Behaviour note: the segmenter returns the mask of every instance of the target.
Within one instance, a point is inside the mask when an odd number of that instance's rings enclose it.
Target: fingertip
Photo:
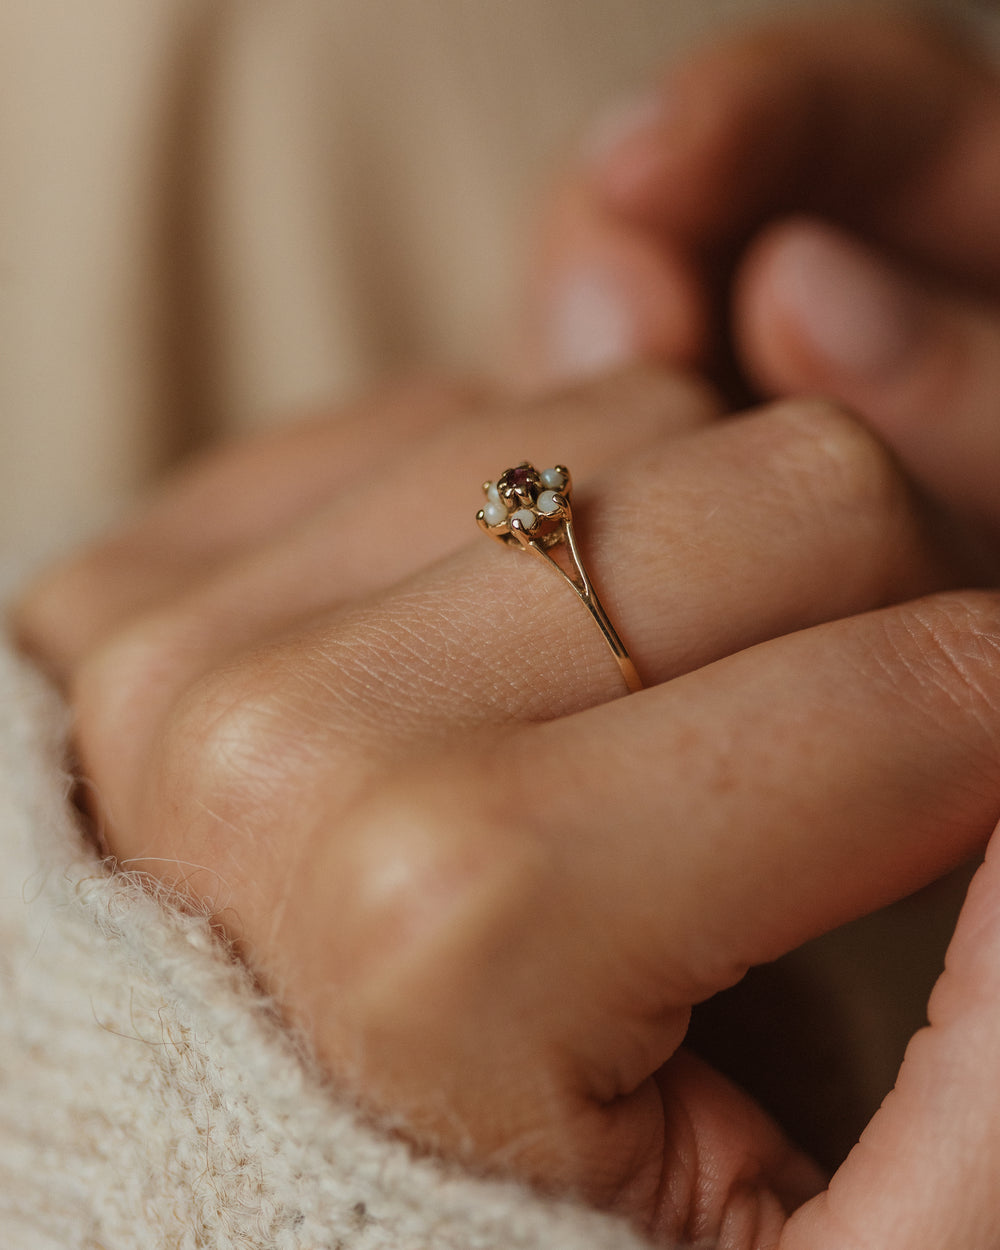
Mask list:
[[[994,468],[1000,448],[995,399],[1000,383],[1000,316],[997,309],[978,299],[923,279],[864,242],[823,221],[792,217],[769,228],[750,247],[734,285],[733,336],[745,373],[766,394],[824,393],[854,408],[893,449],[920,484],[968,517],[998,524]]]
[[[995,178],[996,82],[987,65],[940,20],[919,14],[889,13],[857,10],[806,17],[789,15],[742,30],[684,55],[668,72],[656,93],[657,111],[631,112],[631,124],[599,125],[592,172],[595,192],[607,208],[631,221],[712,248],[737,244],[768,214],[806,203],[879,221],[975,277],[983,270],[981,257],[996,234],[994,216],[984,219],[982,206],[994,201],[982,191]],[[963,160],[939,169],[942,137],[957,139]]]
[[[603,255],[582,258],[552,279],[544,295],[539,340],[542,351],[541,370],[548,383],[582,379],[642,361],[662,361],[693,368],[701,363],[706,321],[699,287],[679,260],[627,239],[609,240]]]
[[[562,190],[553,203],[534,267],[518,337],[520,341],[516,371],[526,389],[537,389],[583,379],[641,361],[656,361],[694,368],[704,364],[709,320],[706,294],[689,257],[646,232],[616,219],[603,211],[586,185],[579,182]]]
[[[793,104],[794,94],[801,89],[795,68],[789,66],[787,43],[791,35],[779,28],[746,34],[696,51],[669,69],[642,109],[613,111],[595,130],[600,142],[591,142],[591,178],[596,196],[606,209],[637,225],[677,235],[689,242],[719,241],[742,230],[745,221],[765,203],[782,195],[800,157],[804,124]]]
[[[670,172],[675,159],[677,120],[674,92],[660,91],[613,110],[598,122],[585,146],[584,154],[595,194],[603,206],[627,219],[658,224],[663,210],[664,189],[670,186]]]
[[[819,1167],[790,1141],[777,1123],[746,1093],[685,1049],[681,1049],[658,1071],[654,1079],[661,1092],[667,1123],[666,1185],[662,1188],[657,1232],[664,1227],[664,1214],[685,1205],[689,1211],[687,1232],[716,1237],[720,1246],[758,1247],[776,1245],[788,1215],[823,1191],[827,1179]]]
[[[734,333],[749,373],[766,391],[778,393],[806,389],[827,390],[849,401],[879,392],[887,393],[911,367],[927,328],[927,300],[916,284],[885,258],[842,231],[820,220],[793,217],[770,228],[750,247],[736,282],[734,297]]]
[[[705,172],[713,167],[715,133],[720,123],[719,110],[706,98],[694,72],[678,70],[656,90],[611,111],[597,123],[585,147],[586,165],[594,195],[604,209],[636,225],[663,230],[701,218],[704,207],[701,186]]]
[[[585,167],[590,168],[597,179],[603,179],[633,147],[642,149],[656,140],[664,123],[669,121],[670,106],[669,95],[655,88],[650,88],[614,104],[599,116],[585,133],[579,150]]]

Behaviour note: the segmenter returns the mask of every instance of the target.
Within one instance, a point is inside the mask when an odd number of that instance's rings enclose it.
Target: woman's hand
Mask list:
[[[782,1250],[992,1250],[993,1226],[969,1220],[992,1205],[1000,1152],[993,1056],[1000,1041],[1000,1009],[988,953],[1000,939],[994,863],[983,872],[929,1031],[913,1046],[900,1089],[827,1192],[786,1218],[822,1186],[817,1174],[748,1097],[680,1049],[691,1005],[815,934],[917,888],[983,846],[1000,813],[1000,604],[992,594],[940,592],[955,576],[923,509],[880,446],[842,411],[799,401],[716,426],[716,401],[693,383],[649,373],[614,379],[531,406],[464,407],[460,397],[432,392],[388,401],[383,425],[371,408],[240,448],[181,478],[132,526],[50,576],[21,604],[20,635],[65,683],[77,712],[77,746],[102,832],[122,868],[149,872],[213,914],[336,1081],[414,1141],[614,1207],[661,1238],[718,1237],[726,1250],[781,1244]],[[650,689],[624,700],[617,667],[588,614],[551,572],[474,534],[478,482],[524,457],[569,463],[578,480],[576,514],[589,568]]]
[[[1000,528],[996,483],[1000,450],[1000,75],[975,48],[932,20],[857,12],[767,26],[723,41],[672,69],[661,86],[599,137],[587,167],[568,179],[553,209],[528,328],[534,372],[563,376],[627,358],[663,359],[712,366],[726,380],[737,372],[758,392],[771,395],[821,393],[836,396],[869,421],[922,483],[966,515]]]

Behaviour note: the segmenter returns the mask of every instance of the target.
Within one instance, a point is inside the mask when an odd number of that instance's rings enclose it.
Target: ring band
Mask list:
[[[514,545],[539,557],[556,570],[576,594],[595,620],[617,663],[630,693],[642,689],[642,683],[629,653],[609,619],[584,567],[575,539],[570,498],[572,483],[568,469],[560,465],[539,472],[529,461],[507,470],[497,480],[482,483],[486,502],[475,518],[484,532],[508,546]],[[562,544],[566,550],[569,568],[565,568],[549,552]]]

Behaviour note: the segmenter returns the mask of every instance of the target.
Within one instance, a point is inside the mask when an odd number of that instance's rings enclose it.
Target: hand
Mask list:
[[[62,677],[77,711],[77,745],[107,842],[123,869],[144,870],[211,912],[339,1084],[416,1141],[619,1210],[660,1238],[718,1238],[723,1249],[984,1250],[993,1246],[1000,1095],[994,1077],[1000,1022],[994,955],[1000,932],[995,861],[983,871],[933,1007],[933,1026],[912,1048],[896,1094],[825,1194],[819,1176],[748,1097],[680,1049],[690,1006],[810,937],[916,888],[982,848],[1000,813],[1000,603],[993,594],[942,592],[955,575],[922,507],[878,443],[833,406],[801,401],[715,425],[716,401],[680,378],[638,374],[530,405],[464,410],[461,400],[427,394],[414,401],[422,431],[412,436],[408,401],[305,428],[217,459],[175,485],[132,527],[50,576],[21,605],[20,635]],[[477,483],[525,455],[571,464],[587,565],[649,688],[623,700],[621,676],[588,615],[548,570],[473,533]]]
[[[762,394],[825,393],[852,406],[894,447],[916,479],[968,516],[1000,528],[996,473],[1000,456],[1000,178],[1000,78],[994,68],[944,27],[912,17],[858,13],[788,22],[723,41],[672,70],[662,85],[599,141],[587,167],[566,180],[546,234],[529,333],[548,350],[532,358],[535,372],[567,374],[639,357],[711,365],[726,379],[734,363],[745,381]]]

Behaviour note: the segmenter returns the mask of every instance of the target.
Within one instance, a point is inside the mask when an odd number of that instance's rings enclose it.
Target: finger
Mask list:
[[[996,1078],[1000,1039],[1000,861],[995,837],[986,861],[975,878],[947,956],[946,967],[930,1001],[929,1026],[911,1041],[894,1091],[837,1174],[829,1192],[800,1211],[779,1242],[780,1250],[844,1250],[845,1246],[883,1250],[993,1250],[997,1243],[998,1211],[997,1175],[1000,1171],[1000,1083]]]
[[[424,508],[444,464],[474,476],[483,455],[510,456],[529,439],[544,453],[546,446],[575,447],[582,470],[659,433],[694,428],[718,415],[717,402],[707,387],[678,375],[646,370],[548,400],[544,407],[459,405],[458,395],[419,406],[403,396],[384,410],[377,402],[341,424],[309,426],[220,453],[191,475],[183,475],[138,522],[49,574],[22,599],[15,618],[21,640],[65,682],[84,658],[130,619],[174,600],[190,599],[208,637],[222,650],[276,627],[279,623],[385,584],[462,544],[467,518],[460,496],[442,491],[430,525],[407,526]],[[609,425],[608,409],[622,420]]]
[[[1000,599],[987,591],[939,595],[773,639],[637,697],[526,732],[504,762],[524,765],[529,751],[553,783],[560,828],[580,828],[563,869],[585,881],[601,880],[608,897],[607,922],[656,962],[663,985],[680,1001],[695,1001],[737,978],[747,965],[769,961],[819,933],[913,891],[982,847],[1000,812]],[[625,834],[629,855],[609,857],[607,831],[622,828],[620,813],[636,809],[641,833]],[[644,778],[666,770],[684,783],[649,787],[630,803],[624,796]],[[584,786],[603,753],[603,787]],[[620,860],[621,890],[616,892],[610,859]],[[592,852],[602,872],[591,877],[585,858]],[[619,901],[632,899],[631,915],[615,915]]]
[[[191,767],[215,767],[207,737],[246,743],[251,758],[304,754],[290,769],[322,757],[339,785],[350,786],[351,765],[419,743],[505,721],[551,719],[622,694],[623,680],[595,623],[564,584],[542,562],[484,540],[376,597],[318,616],[237,663],[246,595],[229,604],[230,631],[196,599],[136,624],[85,663],[74,691],[87,770],[102,786],[122,830],[147,826],[142,804],[158,802],[146,762],[169,740]],[[605,468],[589,493],[580,496],[577,523],[591,576],[648,684],[661,682],[767,638],[919,593],[948,580],[921,509],[881,447],[855,421],[827,405],[798,403],[647,447],[640,457]],[[250,779],[243,778],[229,797],[184,824],[183,839],[212,841],[217,818],[230,800],[243,809]],[[131,856],[139,852],[123,835],[118,848]],[[229,823],[246,829],[247,813]]]
[[[642,124],[605,154],[594,174],[598,193],[621,214],[714,253],[739,244],[770,214],[807,209],[829,215],[914,254],[927,264],[956,270],[976,284],[1000,277],[1000,173],[994,156],[1000,137],[1000,88],[992,68],[936,20],[886,15],[855,14],[774,25],[711,48],[678,68],[662,90],[660,111],[648,110]]]
[[[754,246],[743,267],[735,323],[747,368],[770,394],[817,391],[837,396],[863,414],[924,486],[963,514],[1000,526],[995,474],[1000,458],[1000,309],[917,282],[890,261],[833,227],[807,219],[794,219],[774,227]]]
[[[675,1237],[689,1230],[676,1211],[700,1209],[703,1235],[718,1232],[725,1218],[744,1222],[731,1244],[757,1246],[749,1213],[775,1188],[786,1195],[809,1184],[801,1163],[726,1084],[671,1059],[686,1029],[687,1007],[819,932],[911,892],[982,847],[1000,812],[1000,597],[968,594],[933,598],[778,638],[639,696],[418,761],[369,786],[340,837],[317,829],[289,894],[295,905],[242,913],[255,961],[298,1021],[308,1021],[323,1061],[426,1140],[475,1144],[481,1158],[513,1160],[532,1175],[567,1180]],[[772,1195],[764,1231],[772,1232],[790,1203]]]
[[[121,525],[84,552],[74,554],[47,571],[25,590],[12,614],[12,624],[22,646],[63,679],[79,657],[123,619],[169,597],[193,579],[293,523],[336,493],[373,477],[381,461],[403,439],[420,438],[474,405],[474,389],[426,382],[408,384],[349,408],[338,417],[305,421],[204,454],[164,485],[138,516]]]
[[[682,249],[671,249],[667,242],[605,210],[583,178],[568,179],[551,198],[532,258],[512,372],[527,391],[570,379],[588,377],[635,360],[663,360],[688,367],[704,364],[708,312],[696,269]]]
[[[114,625],[106,638],[74,655],[68,676],[73,702],[80,716],[82,741],[107,734],[117,741],[108,758],[116,776],[126,774],[153,739],[158,723],[178,693],[208,670],[294,626],[381,589],[425,564],[464,546],[475,533],[473,482],[481,482],[484,466],[519,462],[526,444],[548,454],[553,464],[568,446],[584,472],[666,430],[668,447],[680,430],[712,421],[718,411],[714,395],[702,385],[675,374],[638,371],[541,401],[455,423],[414,447],[404,446],[383,467],[376,480],[341,495],[290,530],[153,610]],[[357,632],[372,628],[374,638],[389,642],[374,609],[358,605],[345,632],[368,648]],[[457,606],[465,598],[473,615],[484,606],[470,600],[467,585],[454,587]],[[372,675],[361,671],[371,658],[357,653],[361,667],[356,674],[363,687]],[[441,485],[443,465],[465,489]],[[442,684],[430,663],[420,669],[433,686]],[[457,705],[466,703],[461,681],[451,687]],[[406,613],[422,614],[419,596],[412,596]],[[59,610],[72,614],[72,595],[67,595]],[[406,633],[408,622],[398,617],[394,624]],[[486,543],[472,539],[481,553]]]

